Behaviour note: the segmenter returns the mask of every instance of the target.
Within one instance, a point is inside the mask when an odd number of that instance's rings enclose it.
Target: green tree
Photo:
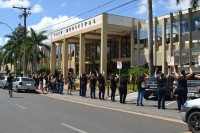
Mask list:
[[[128,72],[129,75],[133,85],[133,89],[136,90],[136,86],[137,88],[136,83],[139,75],[143,73],[147,73],[148,75],[149,70],[147,68],[139,67],[133,67],[129,69]]]
[[[50,50],[50,47],[46,44],[42,43],[49,38],[47,36],[46,34],[45,36],[46,32],[47,31],[42,31],[38,33],[36,33],[36,31],[34,29],[30,28],[30,35],[26,38],[28,39],[27,48],[27,56],[28,62],[32,63],[31,64],[31,68],[36,71],[37,69],[37,64],[41,59],[42,57],[46,57],[45,56],[42,51],[38,51],[39,47],[43,47],[47,50]]]
[[[200,0],[190,0],[190,5],[192,9],[196,10],[199,6],[199,4]],[[176,0],[176,3],[179,4],[185,1],[186,0]]]
[[[14,64],[15,62],[15,73],[17,68],[16,65],[18,60],[18,62],[21,62],[22,52],[19,51],[21,51],[23,47],[22,46],[22,34],[18,34],[17,29],[16,27],[15,31],[14,31],[10,34],[9,35],[5,35],[6,38],[8,38],[8,42],[3,46],[3,64],[7,64],[10,63],[12,67],[13,62]],[[21,68],[20,66],[19,70]]]

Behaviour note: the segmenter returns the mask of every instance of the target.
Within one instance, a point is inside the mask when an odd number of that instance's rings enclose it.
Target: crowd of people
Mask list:
[[[32,77],[34,80],[36,84],[37,89],[43,90],[44,86],[44,80],[45,82],[45,86],[49,88],[50,92],[55,93],[63,94],[63,88],[66,81],[68,85],[67,93],[68,95],[72,95],[72,89],[74,88],[75,84],[75,78],[74,78],[72,73],[70,71],[65,79],[62,74],[57,76],[52,75],[40,74],[39,75],[35,74]],[[80,89],[79,93],[81,97],[86,97],[87,88],[87,84],[89,83],[90,91],[90,95],[91,99],[97,99],[96,94],[96,87],[98,84],[99,91],[98,98],[101,100],[105,100],[105,77],[104,79],[105,72],[99,73],[95,70],[88,75],[87,76],[84,72],[80,77]],[[177,95],[177,99],[178,111],[180,112],[182,106],[183,106],[187,99],[187,92],[188,94],[187,85],[187,79],[189,79],[193,75],[196,79],[200,79],[200,74],[194,74],[191,67],[189,67],[189,74],[185,74],[185,70],[180,71],[180,73],[177,73],[177,71],[175,67],[173,67],[174,73],[174,75],[177,81],[177,88],[173,90],[174,95]],[[111,89],[111,102],[115,102],[115,94],[117,89],[117,85],[119,82],[119,87],[120,103],[122,104],[126,104],[127,89],[127,85],[129,81],[128,77],[124,74],[120,77],[116,74],[111,74],[109,78],[110,78],[110,83],[109,85]],[[158,77],[158,68],[155,68],[155,73],[154,75],[157,82],[157,94],[158,98],[157,107],[159,109],[165,109],[165,104],[166,90],[165,86],[167,80],[170,75],[170,68],[168,68],[168,72],[166,76],[164,73],[160,73]],[[137,84],[137,89],[138,93],[136,101],[136,106],[144,106],[143,103],[143,98],[145,89],[147,86],[146,82],[149,78],[149,75],[145,73],[141,73],[138,77],[136,82]],[[11,74],[9,74],[7,80],[8,84],[8,88],[10,97],[12,97],[12,82],[14,78],[13,78]]]

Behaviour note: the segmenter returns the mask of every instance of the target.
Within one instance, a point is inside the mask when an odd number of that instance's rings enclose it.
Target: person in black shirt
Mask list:
[[[111,94],[111,102],[115,102],[115,95],[116,89],[117,81],[119,77],[118,75],[114,76],[116,75],[112,74],[111,73],[110,80]]]
[[[72,91],[74,84],[74,78],[71,72],[69,72],[68,75],[67,79],[68,83],[68,95],[72,95]]]
[[[13,89],[12,91],[13,83],[13,79],[14,79],[12,75],[10,73],[9,76],[7,78],[8,88],[9,96],[12,97],[12,93]]]
[[[80,80],[81,80],[81,95],[82,97],[86,97],[87,86],[87,82],[88,78],[85,73],[83,73]]]
[[[178,112],[180,112],[181,108],[181,106],[183,106],[187,99],[187,92],[188,94],[187,85],[187,79],[188,79],[193,75],[193,71],[192,71],[191,67],[189,67],[190,73],[186,75],[185,72],[185,70],[183,70],[179,73],[181,74],[178,74],[175,67],[174,68],[174,72],[176,80],[177,78],[178,84],[178,85],[175,91],[174,92],[175,96],[176,94],[178,95],[177,99],[178,107]]]
[[[160,109],[162,105],[162,109],[165,109],[165,98],[166,92],[165,88],[166,84],[166,78],[168,78],[170,73],[170,71],[169,73],[170,68],[168,68],[168,74],[166,77],[162,72],[160,76],[157,76],[158,67],[157,69],[157,66],[155,70],[155,75],[154,75],[157,82],[157,88],[158,102],[158,107],[157,105],[158,109]]]
[[[121,78],[120,79],[119,89],[120,95],[120,103],[122,104],[126,104],[125,100],[126,102],[127,90],[127,85],[128,81],[127,77],[123,74]]]
[[[104,72],[101,74],[102,73],[98,74],[97,72],[98,77],[99,87],[99,99],[102,100],[102,99],[105,100],[104,95],[105,97],[105,82],[104,75],[105,73]]]

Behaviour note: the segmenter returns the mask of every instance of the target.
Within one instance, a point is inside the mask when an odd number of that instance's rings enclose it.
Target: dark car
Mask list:
[[[157,97],[157,82],[154,76],[150,76],[149,80],[147,80],[147,87],[144,92],[144,97],[145,99],[149,99],[153,98],[156,99]],[[166,91],[166,98],[169,99],[173,99],[174,95],[173,94],[173,83],[175,79],[173,76],[169,76],[167,79],[165,87]]]

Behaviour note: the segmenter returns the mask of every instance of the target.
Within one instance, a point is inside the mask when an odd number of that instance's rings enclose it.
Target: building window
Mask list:
[[[140,40],[140,44],[144,46],[142,47],[147,47],[148,45],[148,35],[147,28],[140,28],[140,37],[139,35]]]
[[[94,25],[96,22],[94,18],[93,21]]]
[[[192,23],[191,21],[191,30],[194,31],[199,31],[200,29],[200,14],[197,14],[197,13],[193,15],[191,19]]]
[[[130,36],[125,36],[127,37],[123,37],[122,40],[122,44],[121,49],[122,47],[121,52],[121,57],[124,58],[130,57],[130,48],[131,50],[130,45]]]
[[[66,29],[66,32],[68,32],[68,29]]]

